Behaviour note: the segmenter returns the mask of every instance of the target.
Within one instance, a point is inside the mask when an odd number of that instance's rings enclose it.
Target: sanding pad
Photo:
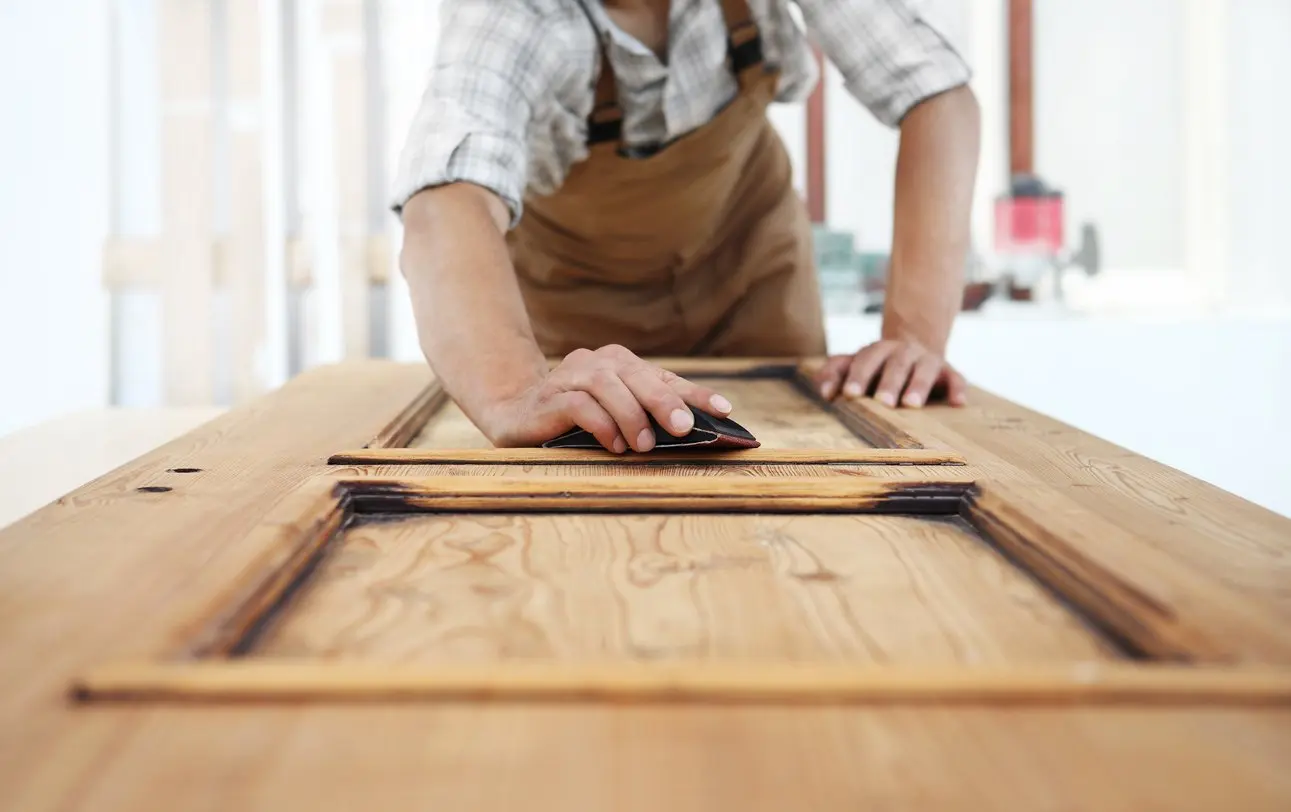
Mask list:
[[[703,449],[731,450],[757,448],[760,444],[747,429],[730,419],[718,418],[691,407],[695,422],[693,430],[683,437],[677,437],[662,428],[654,418],[650,416],[650,424],[656,439],[656,450],[705,448]],[[543,448],[602,449],[601,445],[592,434],[580,428],[543,443]]]

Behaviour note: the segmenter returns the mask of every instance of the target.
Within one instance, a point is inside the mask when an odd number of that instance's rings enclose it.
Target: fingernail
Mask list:
[[[620,455],[626,451],[626,441],[621,437],[616,437],[613,444],[613,452]]]
[[[849,382],[844,387],[844,393],[847,397],[852,398],[860,397],[862,393],[862,389],[859,383],[855,382]]]
[[[714,409],[726,415],[732,411],[732,405],[727,399],[720,395],[715,395],[710,398],[710,404]]]
[[[642,430],[637,439],[636,447],[638,451],[643,452],[649,451],[654,447],[655,441],[653,432],[648,428]]]
[[[820,386],[820,394],[824,399],[828,399],[832,397],[834,390],[835,384],[826,382]]]
[[[895,399],[892,394],[885,392],[881,392],[877,394],[876,399],[880,402],[889,407],[895,407]]]
[[[678,432],[689,432],[693,426],[693,415],[687,410],[678,409],[673,411],[670,417],[670,422],[673,429]]]
[[[922,398],[917,394],[910,393],[906,395],[904,399],[905,405],[909,407],[918,408],[922,405]]]

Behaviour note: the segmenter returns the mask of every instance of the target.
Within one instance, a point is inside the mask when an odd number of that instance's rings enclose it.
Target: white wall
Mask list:
[[[1035,161],[1038,174],[1067,192],[1068,234],[1084,220],[1093,220],[1101,232],[1107,267],[1118,270],[1184,268],[1183,199],[1183,4],[1177,0],[1034,0],[1034,69]]]
[[[1242,0],[1229,5],[1228,59],[1231,92],[1227,114],[1234,125],[1229,132],[1229,150],[1232,272],[1228,280],[1228,296],[1241,304],[1291,300],[1291,268],[1288,233],[1291,222],[1291,93],[1291,3],[1286,0]]]
[[[974,384],[1195,476],[1290,517],[1291,511],[1291,435],[1284,426],[1291,397],[1291,315],[1200,316],[1187,318],[1117,315],[1071,318],[1018,305],[991,306],[979,314],[966,314],[957,323],[950,347],[951,359]],[[830,320],[828,335],[830,352],[845,352],[877,338],[880,324],[878,317],[835,317]]]
[[[107,397],[106,299],[99,286],[101,241],[107,230],[107,76],[106,4],[96,0],[46,0],[40,3],[0,2],[0,222],[0,382],[0,434],[62,412],[101,405]]]

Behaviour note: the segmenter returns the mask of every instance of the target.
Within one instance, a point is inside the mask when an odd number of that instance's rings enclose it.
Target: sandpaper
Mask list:
[[[671,449],[693,449],[697,448],[727,450],[758,448],[760,444],[749,431],[733,420],[715,417],[691,406],[695,427],[685,436],[677,437],[665,430],[654,418],[650,416],[650,425],[656,437],[656,450],[665,451]],[[544,448],[601,449],[601,445],[592,434],[582,429],[575,429],[542,444]]]

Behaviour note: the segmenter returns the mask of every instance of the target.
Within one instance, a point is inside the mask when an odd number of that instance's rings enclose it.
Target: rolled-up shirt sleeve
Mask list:
[[[967,83],[972,76],[969,66],[940,32],[919,14],[915,3],[904,0],[797,0],[807,26],[843,77],[848,91],[880,121],[889,126],[897,126],[909,111],[925,99]]]
[[[495,0],[459,0],[443,4],[439,42],[434,68],[412,122],[395,173],[392,208],[399,215],[408,199],[422,190],[454,182],[470,182],[495,192],[509,207],[513,227],[520,219],[527,174],[527,130],[544,93],[550,93],[551,78],[557,67],[552,54],[542,48],[543,17],[523,2],[499,2]]]

